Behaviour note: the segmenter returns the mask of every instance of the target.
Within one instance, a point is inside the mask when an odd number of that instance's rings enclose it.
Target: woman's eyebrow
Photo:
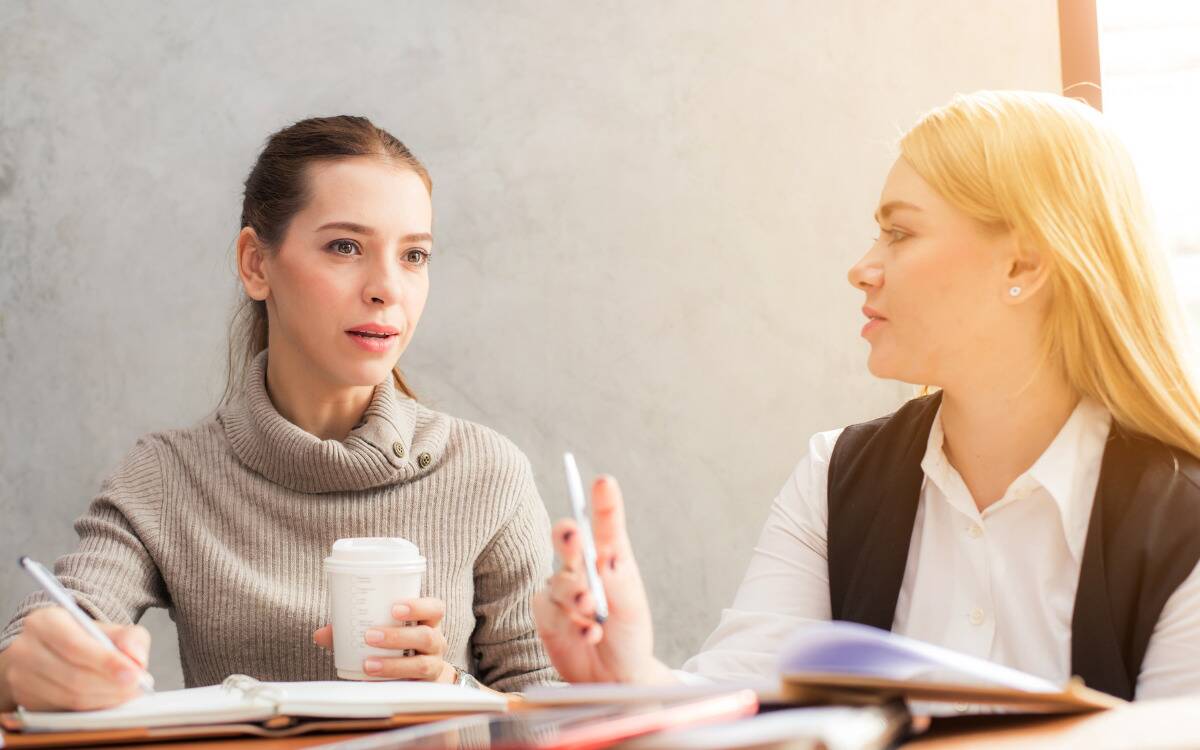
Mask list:
[[[370,227],[352,222],[340,221],[325,223],[316,230],[321,231],[328,229],[340,229],[364,235],[371,236],[376,232]]]
[[[882,205],[875,213],[875,219],[876,223],[880,223],[884,219],[888,218],[890,214],[899,209],[906,209],[920,212],[921,208],[913,204],[902,201],[891,201]]]
[[[316,231],[323,231],[327,229],[339,229],[367,236],[374,236],[376,233],[373,228],[353,222],[339,221],[322,224]],[[419,233],[410,233],[400,238],[400,241],[405,243],[412,242],[432,241],[432,235],[427,232],[421,232]]]

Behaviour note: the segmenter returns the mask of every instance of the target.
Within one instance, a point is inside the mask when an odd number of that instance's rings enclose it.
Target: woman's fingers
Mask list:
[[[657,678],[661,664],[654,660],[652,622],[644,589],[627,533],[622,495],[615,479],[603,475],[593,483],[591,526],[596,544],[596,563],[609,607],[609,617],[602,626],[593,620],[597,603],[587,583],[587,573],[581,559],[580,529],[570,521],[560,521],[553,527],[552,540],[564,565],[533,598],[533,608],[537,630],[555,667],[566,680],[574,682],[647,682]]]
[[[563,570],[555,574],[548,579],[548,588],[550,599],[556,604],[568,612],[590,617],[595,612],[595,603],[587,588],[586,578],[581,574]]]
[[[140,625],[123,626],[104,623],[96,623],[121,651],[130,657],[144,670],[148,665],[151,637],[149,631]]]
[[[15,685],[31,678],[38,677],[55,693],[66,695],[72,691],[72,682],[83,684],[110,682],[114,681],[112,676],[101,672],[64,663],[60,657],[35,638],[18,638],[9,647],[13,665],[9,681]]]
[[[582,570],[582,546],[579,540],[579,528],[573,519],[561,519],[554,524],[551,534],[555,552],[563,564],[563,568],[567,570]]]
[[[603,638],[603,630],[593,619],[567,609],[552,600],[547,586],[533,597],[533,609],[536,627],[540,638],[551,651],[552,656],[561,649],[574,648],[582,642],[593,646]]]
[[[7,675],[11,688],[13,701],[21,707],[31,711],[51,711],[78,710],[67,697],[69,693],[67,688],[51,679],[45,671],[30,671],[14,666]],[[15,640],[10,648],[17,644]]]
[[[313,640],[316,645],[322,648],[329,649],[333,649],[333,634],[331,625],[326,625],[313,632]]]
[[[393,606],[391,613],[394,621],[419,624],[395,627],[385,626],[370,628],[364,634],[364,640],[369,645],[381,648],[401,650],[411,650],[421,654],[441,656],[447,650],[448,644],[439,627],[445,613],[445,604],[443,600],[431,597],[401,601]],[[316,645],[329,649],[333,648],[332,626],[326,625],[313,632],[313,640]]]
[[[602,562],[613,556],[626,556],[632,548],[627,535],[622,493],[615,478],[606,475],[598,477],[594,482],[592,489],[592,526],[598,554],[598,562]]]
[[[91,665],[82,665],[67,661],[38,637],[47,635],[46,625],[35,620],[33,631],[24,631],[8,646],[9,662],[8,680],[13,689],[13,697],[19,703],[29,708],[37,707],[49,710],[87,710],[118,705],[141,693],[137,682],[142,672],[127,656],[103,651],[105,656],[115,656],[121,666],[115,671],[109,668],[106,661]]]
[[[370,657],[364,661],[364,670],[368,675],[385,678],[430,681],[438,680],[447,665],[439,656],[424,655],[399,657]]]
[[[364,633],[364,639],[368,645],[380,648],[415,651],[419,654],[436,655],[440,658],[445,653],[447,646],[446,640],[440,629],[423,625],[412,626],[371,628]]]
[[[114,689],[107,684],[76,681],[65,685],[46,671],[22,672],[18,674],[10,673],[14,701],[25,709],[36,711],[79,711],[103,709],[119,705],[137,696],[142,691],[135,685],[122,689]],[[61,664],[58,671],[62,673]]]
[[[425,597],[398,602],[393,606],[392,615],[395,620],[402,622],[416,622],[433,627],[437,627],[445,616],[445,604],[443,600],[432,597]]]
[[[547,603],[563,616],[556,626],[572,631],[574,636],[580,636],[591,642],[597,642],[603,631],[594,619],[595,603],[581,574],[563,570],[550,577],[541,593],[545,595]]]
[[[69,665],[119,681],[127,681],[131,673],[135,682],[143,667],[128,655],[107,650],[91,637],[86,632],[64,609],[55,606],[36,609],[27,617],[23,628],[47,650]],[[105,627],[111,635],[114,626]]]

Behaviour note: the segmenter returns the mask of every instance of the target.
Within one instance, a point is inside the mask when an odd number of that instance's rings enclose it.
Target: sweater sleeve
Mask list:
[[[55,574],[84,610],[100,621],[124,624],[136,623],[150,606],[167,607],[168,595],[158,568],[148,549],[147,541],[157,537],[162,501],[161,469],[153,444],[149,439],[142,439],[106,481],[86,512],[74,525],[80,541],[76,550],[58,559],[54,566]],[[34,609],[52,603],[44,593],[36,592],[22,601],[13,617],[0,635],[0,650],[5,649],[20,632],[24,618]]]
[[[474,610],[476,626],[471,639],[471,650],[479,680],[497,691],[517,691],[534,684],[554,682],[560,679],[553,668],[537,634],[532,612],[532,598],[550,572],[551,561],[549,517],[538,493],[528,461],[522,457],[517,507],[486,547],[476,562],[474,577],[475,589]]]

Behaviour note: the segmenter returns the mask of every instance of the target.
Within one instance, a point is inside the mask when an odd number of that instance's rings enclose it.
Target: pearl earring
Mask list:
[[[1018,286],[1014,286],[1009,289],[1009,295],[1014,298],[1019,296],[1021,292],[1021,288]]]

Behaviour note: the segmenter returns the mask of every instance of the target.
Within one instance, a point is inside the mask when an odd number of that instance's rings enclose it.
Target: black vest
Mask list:
[[[1114,423],[1106,446],[1085,545],[1072,622],[1071,668],[1088,686],[1128,700],[1132,699],[1148,642],[1167,599],[1200,561],[1200,460],[1145,436],[1131,434]],[[940,393],[910,401],[893,415],[844,429],[830,458],[828,481],[828,547],[829,581],[833,618],[891,629],[902,583],[924,475],[920,466],[941,397]]]

